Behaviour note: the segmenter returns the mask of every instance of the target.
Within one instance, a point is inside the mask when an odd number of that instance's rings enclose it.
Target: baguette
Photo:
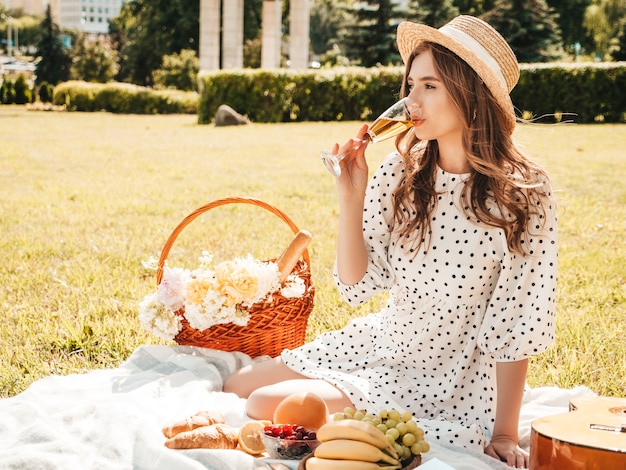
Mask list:
[[[198,448],[211,449],[235,449],[238,445],[238,433],[236,429],[224,423],[219,423],[211,425],[200,427],[190,431],[180,432],[173,437],[165,441],[165,446],[171,449],[194,449]]]
[[[205,411],[200,411],[194,415],[186,418],[186,419],[177,421],[161,429],[165,437],[171,438],[182,432],[191,431],[197,428],[211,425],[219,423],[225,423],[224,417],[220,413]]]
[[[289,245],[279,257],[276,261],[280,274],[279,282],[283,283],[287,278],[295,266],[297,262],[311,241],[312,237],[311,233],[305,230],[300,230],[291,241]]]

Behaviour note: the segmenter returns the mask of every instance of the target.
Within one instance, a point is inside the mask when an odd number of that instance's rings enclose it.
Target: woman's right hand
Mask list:
[[[341,161],[342,169],[341,175],[336,180],[339,197],[339,226],[337,244],[337,267],[339,278],[344,284],[352,285],[361,280],[367,270],[368,258],[366,247],[363,238],[363,212],[366,190],[368,182],[368,167],[364,153],[369,141],[366,137],[368,126],[363,124],[355,139],[351,139],[340,148],[336,143],[332,151],[348,151],[347,156]]]
[[[368,145],[367,135],[368,125],[364,124],[358,132],[355,138],[348,140],[341,148],[337,143],[333,148],[333,153],[345,152],[346,155],[341,162],[342,170],[341,175],[336,178],[338,192],[341,199],[346,198],[350,199],[356,197],[363,201],[368,180],[368,167],[365,156],[365,151]]]

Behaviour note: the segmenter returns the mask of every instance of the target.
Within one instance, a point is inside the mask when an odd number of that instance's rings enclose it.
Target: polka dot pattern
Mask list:
[[[312,342],[294,350],[283,352],[282,357],[287,365],[305,375],[326,380],[343,390],[357,407],[372,411],[393,407],[411,410],[433,437],[445,444],[482,450],[491,433],[495,412],[495,362],[520,360],[544,351],[554,340],[557,261],[555,202],[545,209],[547,222],[539,234],[534,220],[529,240],[532,256],[514,254],[508,249],[504,232],[500,229],[478,224],[463,212],[466,175],[457,175],[438,170],[436,185],[440,193],[431,221],[430,239],[415,253],[409,241],[388,230],[392,223],[392,193],[405,175],[400,155],[391,154],[372,179],[366,195],[363,234],[369,249],[368,271],[361,281],[353,285],[344,285],[335,277],[343,297],[351,305],[361,304],[380,291],[389,291],[389,303],[382,311],[352,320],[344,329],[322,334]]]

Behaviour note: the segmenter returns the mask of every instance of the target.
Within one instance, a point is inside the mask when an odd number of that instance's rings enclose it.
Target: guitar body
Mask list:
[[[531,427],[530,454],[530,470],[626,470],[626,432],[589,428],[592,423],[619,428],[626,424],[626,398],[594,397],[577,397],[570,401],[570,412],[541,418],[533,421]]]

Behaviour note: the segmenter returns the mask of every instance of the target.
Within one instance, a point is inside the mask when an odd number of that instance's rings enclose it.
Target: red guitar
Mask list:
[[[570,412],[541,418],[533,421],[531,425],[530,458],[530,470],[626,470],[626,398],[596,397],[577,397],[570,401]]]

